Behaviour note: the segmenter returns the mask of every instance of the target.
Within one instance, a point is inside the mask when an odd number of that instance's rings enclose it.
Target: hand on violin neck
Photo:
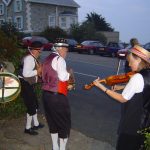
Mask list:
[[[100,82],[100,78],[98,77],[97,79],[93,81],[93,83],[95,86],[99,86],[100,84],[99,80]]]

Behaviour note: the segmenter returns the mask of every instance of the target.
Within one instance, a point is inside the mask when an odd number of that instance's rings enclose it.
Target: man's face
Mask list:
[[[67,55],[68,49],[67,47],[59,47],[57,48],[58,50],[59,55],[65,59]]]
[[[36,58],[39,57],[39,56],[41,52],[41,48],[36,49],[38,48],[35,49],[35,51],[33,48],[32,52],[33,54]]]

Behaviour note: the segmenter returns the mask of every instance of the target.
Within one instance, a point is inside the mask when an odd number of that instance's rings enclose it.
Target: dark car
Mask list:
[[[95,54],[99,53],[99,49],[100,47],[104,47],[103,44],[98,41],[86,40],[88,41],[83,41],[81,44],[77,45],[76,50],[78,53],[87,53],[93,55],[91,54]]]
[[[147,43],[143,46],[146,50],[150,51],[150,42],[148,43]]]
[[[39,43],[44,45],[49,43],[49,42],[46,38],[39,36],[27,36],[29,37],[24,37],[22,40],[22,45],[25,49],[26,48],[32,44],[33,43]]]
[[[123,49],[124,49],[124,45],[121,43],[113,42],[109,42],[107,46],[103,47],[102,46],[99,50],[99,53],[102,55],[108,55],[113,57],[117,56],[117,54],[118,50]]]
[[[62,39],[66,40],[66,43],[69,45],[68,50],[71,52],[75,51],[77,49],[75,49],[77,44],[79,43],[74,39],[70,38],[72,39],[66,38],[56,38],[55,42],[56,41],[58,40],[58,41]]]
[[[72,39],[66,39],[67,43],[69,46],[69,51],[72,52],[76,51],[75,47],[77,46],[78,42],[76,40]]]

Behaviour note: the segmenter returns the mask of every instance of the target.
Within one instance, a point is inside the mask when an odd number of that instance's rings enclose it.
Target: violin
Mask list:
[[[128,82],[132,75],[133,75],[137,72],[129,72],[127,73],[118,75],[114,75],[107,77],[103,79],[101,79],[100,78],[99,83],[105,83],[107,85],[112,86],[120,83],[124,83]],[[95,86],[93,82],[89,83],[91,84],[86,84],[84,87],[84,89],[88,90],[92,88],[94,86]]]

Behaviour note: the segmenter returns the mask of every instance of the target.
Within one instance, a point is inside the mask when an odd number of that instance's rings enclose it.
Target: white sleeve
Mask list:
[[[37,70],[33,69],[35,68],[35,62],[33,57],[31,56],[26,56],[24,59],[23,72],[23,76],[26,77],[31,77],[37,75]]]
[[[61,57],[55,57],[52,61],[52,65],[53,69],[57,71],[58,77],[60,81],[65,81],[69,80],[69,75],[71,74],[68,73],[66,68],[66,64],[65,60]]]
[[[136,75],[133,75],[127,84],[122,93],[122,97],[123,95],[124,99],[129,100],[134,96],[134,94],[142,92],[144,87],[144,80],[142,75],[138,73],[134,74]]]

